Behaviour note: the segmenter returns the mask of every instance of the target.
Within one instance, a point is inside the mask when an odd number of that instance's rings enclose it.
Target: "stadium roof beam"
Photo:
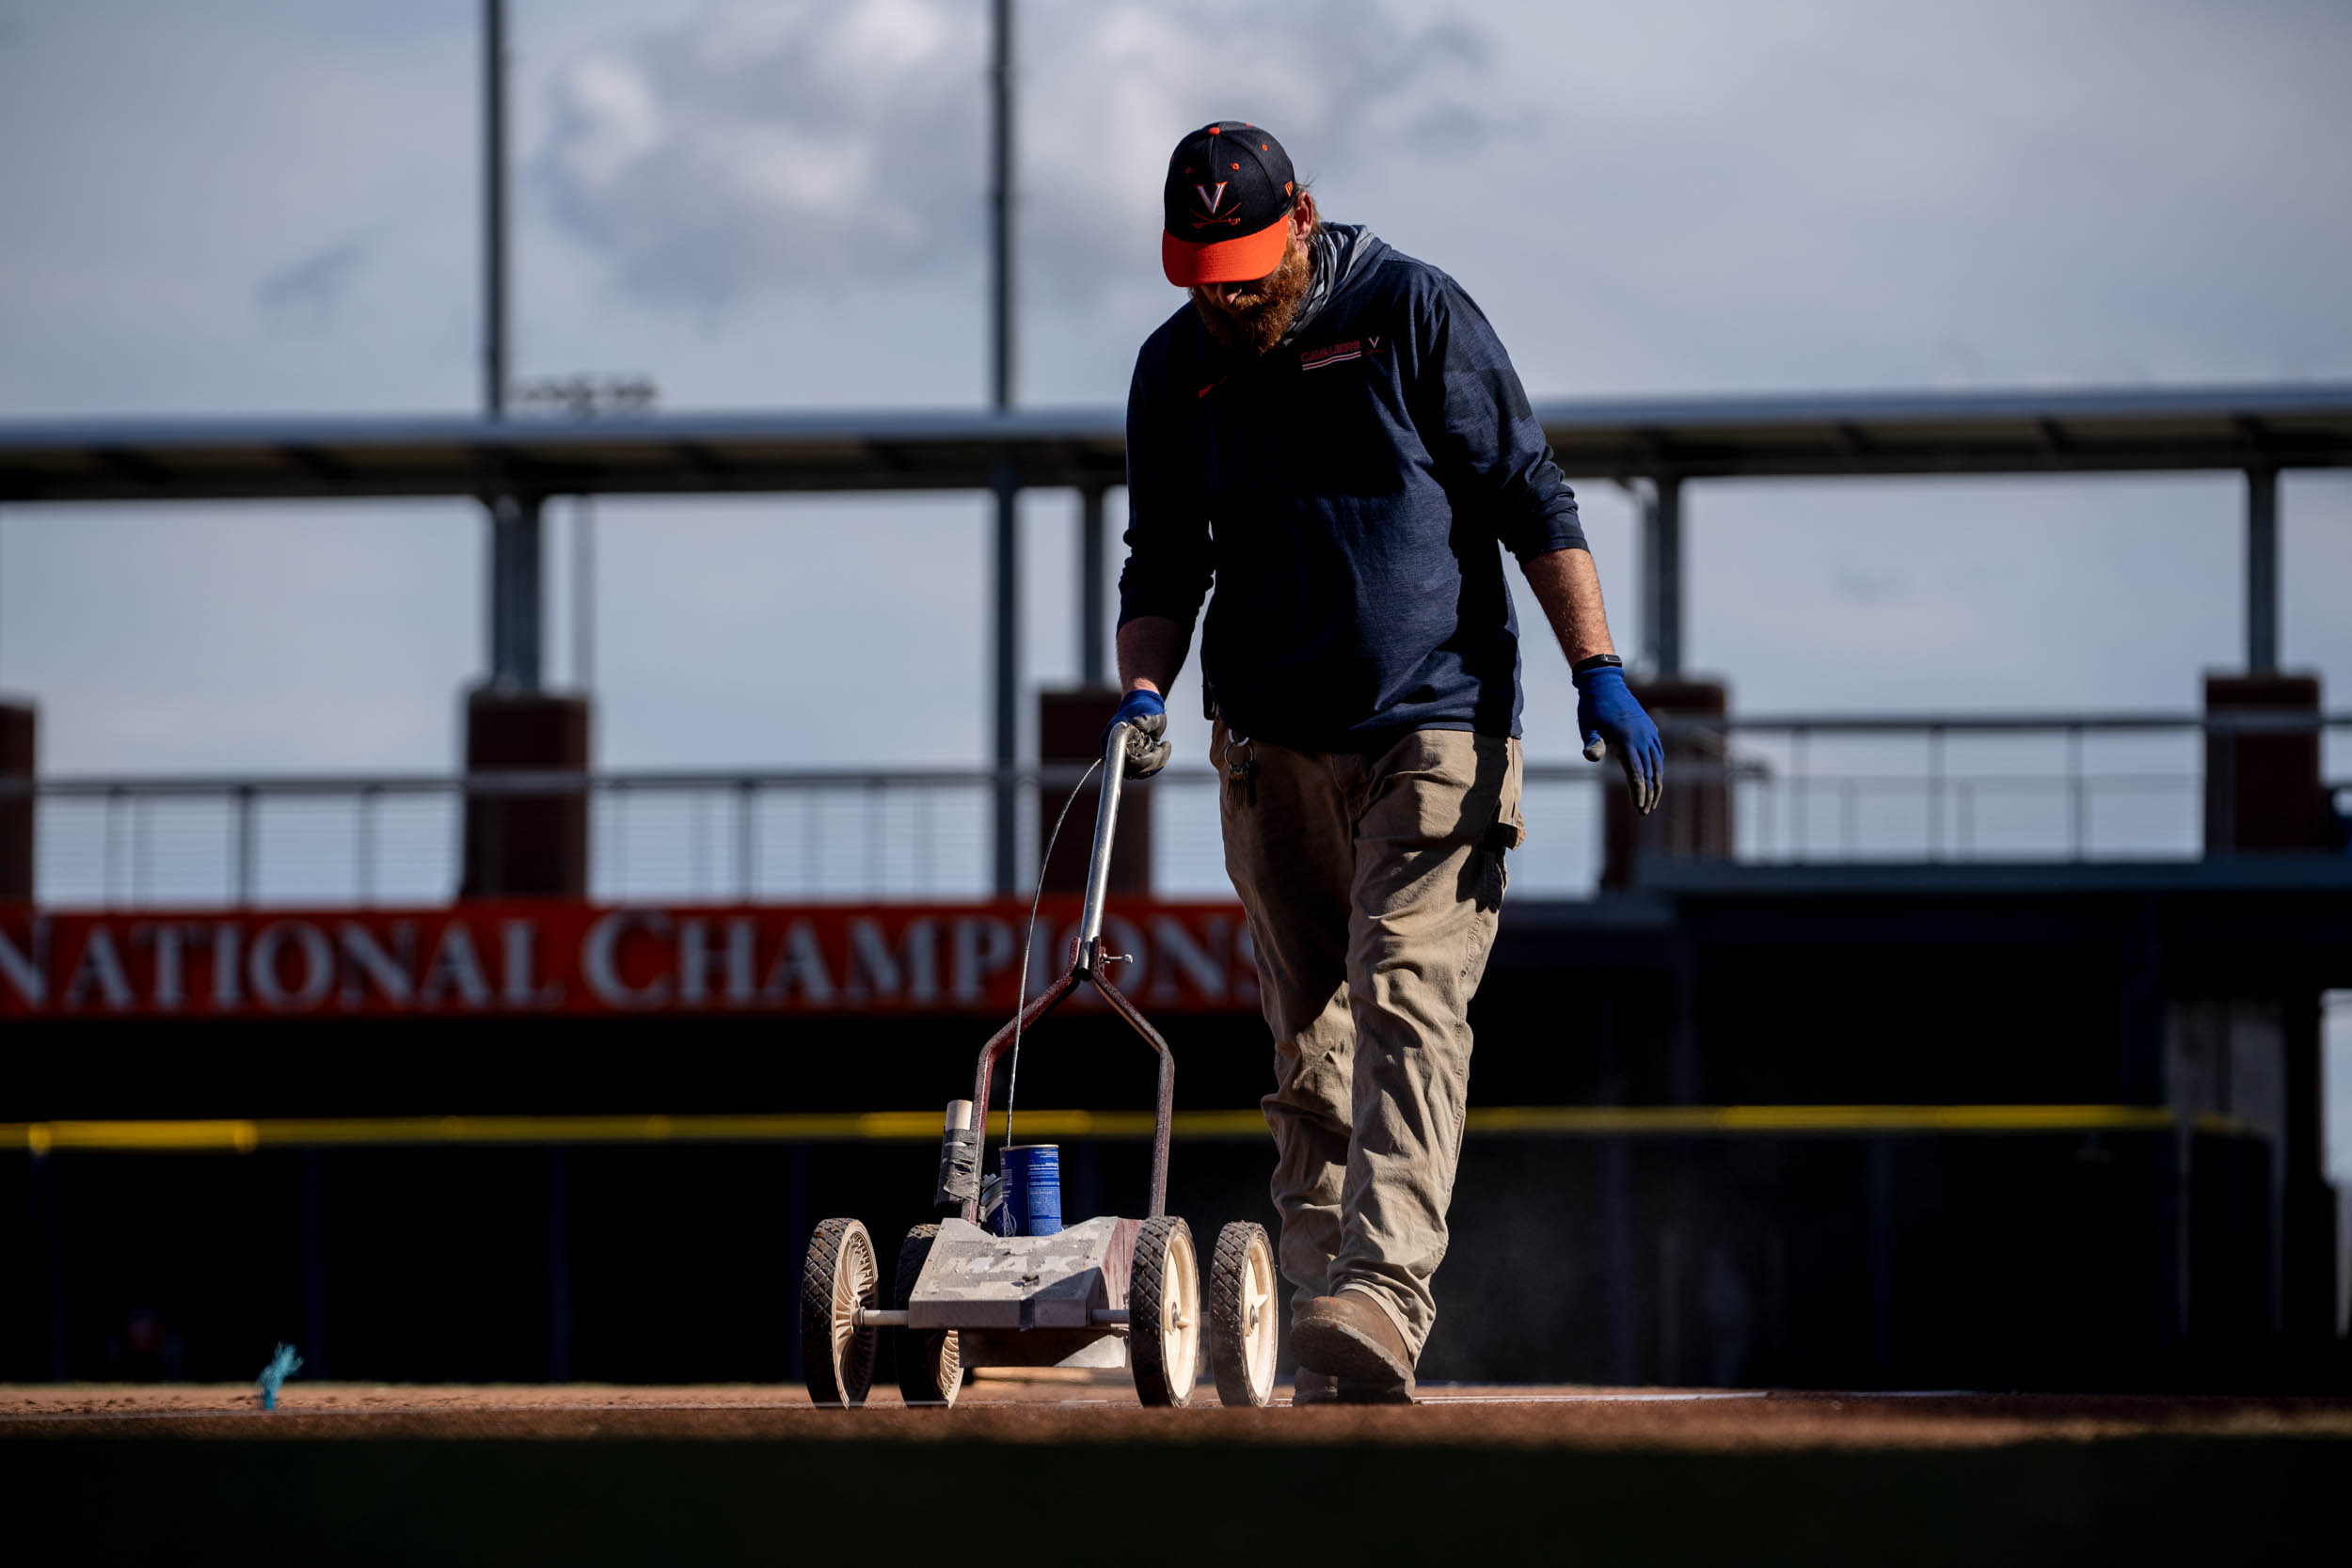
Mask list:
[[[600,418],[577,423],[454,417],[21,421],[0,423],[0,502],[491,496],[503,493],[631,495],[991,489],[999,451],[1011,453],[1020,487],[1083,488],[1123,482],[1123,415],[1115,407],[1006,411],[765,413]],[[2352,466],[2352,384],[2201,388],[1839,395],[1547,402],[1536,409],[1562,466],[1575,479],[1736,479],[2240,470]]]

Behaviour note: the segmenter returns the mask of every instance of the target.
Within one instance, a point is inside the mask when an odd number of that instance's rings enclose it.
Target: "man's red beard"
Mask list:
[[[1306,243],[1292,243],[1275,273],[1243,290],[1228,290],[1216,296],[1198,287],[1188,291],[1203,324],[1212,336],[1226,347],[1263,355],[1280,341],[1309,290],[1312,277],[1311,245]]]

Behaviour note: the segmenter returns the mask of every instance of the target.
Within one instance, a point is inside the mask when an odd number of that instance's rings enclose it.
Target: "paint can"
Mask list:
[[[1000,1166],[1004,1179],[1005,1213],[1010,1234],[1046,1237],[1062,1229],[1057,1145],[1009,1146],[1000,1150]]]

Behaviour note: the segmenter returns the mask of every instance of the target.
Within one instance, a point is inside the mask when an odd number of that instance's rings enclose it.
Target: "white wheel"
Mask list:
[[[878,1328],[857,1324],[859,1308],[879,1308],[879,1272],[870,1237],[860,1221],[835,1218],[822,1222],[812,1235],[802,1281],[801,1323],[803,1375],[813,1403],[856,1407],[864,1402],[870,1386],[876,1357]]]
[[[1250,1222],[1232,1222],[1220,1230],[1209,1273],[1209,1356],[1221,1402],[1229,1406],[1259,1407],[1268,1403],[1275,1380],[1279,1323],[1279,1278],[1271,1245],[1263,1227]]]
[[[910,1406],[950,1406],[956,1402],[963,1379],[958,1331],[900,1329],[897,1342],[898,1376],[903,1401]],[[902,1244],[894,1279],[893,1303],[897,1310],[906,1310],[940,1228],[935,1223],[914,1226]]]
[[[1130,1302],[1130,1355],[1138,1396],[1144,1404],[1182,1406],[1188,1403],[1199,1365],[1201,1336],[1201,1308],[1199,1265],[1188,1227],[1183,1219],[1171,1216],[1145,1221],[1137,1235],[1131,1271]]]

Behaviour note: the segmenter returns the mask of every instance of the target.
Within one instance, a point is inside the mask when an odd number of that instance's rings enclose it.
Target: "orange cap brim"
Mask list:
[[[1287,244],[1289,225],[1287,215],[1255,233],[1211,243],[1190,243],[1163,231],[1163,267],[1169,283],[1181,288],[1203,284],[1253,281],[1269,276],[1280,266]]]

